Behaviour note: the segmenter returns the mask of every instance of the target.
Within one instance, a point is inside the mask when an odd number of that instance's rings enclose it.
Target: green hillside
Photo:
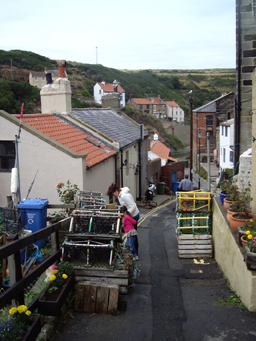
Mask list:
[[[117,79],[125,91],[127,100],[131,97],[144,97],[145,92],[150,97],[155,97],[159,94],[163,100],[175,100],[182,108],[187,116],[189,112],[189,91],[193,89],[194,109],[226,93],[235,91],[236,79],[235,69],[190,70],[119,70],[105,67],[99,64],[86,64],[68,61],[66,68],[72,89],[73,103],[80,104],[76,100],[84,101],[92,98],[94,84],[103,80],[110,83]],[[56,61],[31,52],[16,50],[6,51],[0,50],[0,67],[10,67],[10,59],[12,59],[12,68],[22,69],[38,71],[43,71],[46,66],[49,69],[57,69]],[[0,80],[1,78],[1,68],[0,70]]]

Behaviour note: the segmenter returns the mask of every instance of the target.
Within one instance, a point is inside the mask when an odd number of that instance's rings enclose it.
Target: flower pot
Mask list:
[[[234,213],[238,213],[237,212],[229,207],[227,210],[226,218],[228,222],[229,223],[230,223],[230,219],[232,214]]]
[[[73,272],[67,280],[66,284],[63,286],[58,294],[58,297],[53,300],[49,298],[45,299],[46,293],[49,288],[51,285],[50,283],[48,286],[38,301],[38,312],[43,315],[52,316],[56,316],[60,315],[61,309],[68,295],[72,289],[74,282],[75,277]],[[53,291],[52,296],[54,296],[55,292],[54,293]]]
[[[246,232],[241,229],[241,227],[237,227],[236,232],[236,240],[239,246],[243,246],[242,244],[241,237],[247,234],[246,233]]]
[[[41,329],[41,315],[39,314],[32,314],[30,315],[34,317],[34,320],[32,324],[23,338],[22,341],[30,341],[35,340],[38,334],[40,333]]]
[[[237,205],[242,202],[244,202],[244,200],[240,201],[239,199],[238,201],[228,200],[229,197],[228,196],[224,198],[223,207],[227,210],[233,203]]]
[[[246,234],[242,236],[241,236],[240,240],[241,240],[242,245],[245,249],[247,243],[246,236],[247,238]]]
[[[236,233],[236,228],[242,226],[244,226],[243,225],[245,221],[249,222],[254,216],[252,213],[248,213],[246,214],[242,212],[236,212],[232,214],[230,218],[230,222],[229,222],[231,230],[235,233]]]
[[[256,254],[255,252],[251,252],[249,248],[246,245],[245,250],[245,262],[248,270],[256,270]]]
[[[223,206],[224,200],[224,198],[228,195],[225,191],[221,191],[220,194],[220,200]]]

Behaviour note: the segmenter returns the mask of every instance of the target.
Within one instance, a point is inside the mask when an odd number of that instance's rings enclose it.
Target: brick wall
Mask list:
[[[180,182],[184,177],[185,166],[185,162],[183,161],[179,161],[181,162],[176,162],[171,164],[165,165],[167,166],[162,167],[161,172],[161,176],[160,178],[161,182],[165,182],[165,186],[172,190],[172,174],[173,172],[177,172],[177,182]]]

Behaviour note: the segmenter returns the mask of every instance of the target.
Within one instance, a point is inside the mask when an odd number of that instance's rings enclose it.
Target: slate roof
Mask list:
[[[45,77],[46,75],[47,74],[43,71],[31,71],[32,76],[35,77],[33,76],[41,77]],[[59,75],[59,71],[57,70],[47,70],[47,73],[52,73],[54,77],[58,77]]]
[[[133,123],[123,115],[117,113],[113,110],[107,109],[93,110],[95,109],[90,109],[86,110],[72,110],[72,116],[76,117],[76,118],[103,133],[115,141],[120,143],[120,147],[122,148],[139,140],[140,138],[140,127]],[[144,130],[144,136],[148,135]]]
[[[193,112],[198,112],[215,113],[216,111],[216,102],[230,95],[231,94],[233,93],[231,92],[229,93],[228,93],[219,97],[216,99],[198,108],[193,110]]]
[[[149,98],[149,99],[151,103],[152,104],[159,105],[163,105],[164,104],[163,100],[162,100],[159,98]]]
[[[80,155],[84,155],[87,154],[86,161],[86,166],[91,167],[107,159],[116,153],[116,152],[103,144],[98,142],[97,140],[79,129],[75,127],[58,117],[53,114],[25,114],[22,119],[22,121],[37,130],[66,147],[70,149]],[[18,118],[21,116],[19,115],[12,115]]]

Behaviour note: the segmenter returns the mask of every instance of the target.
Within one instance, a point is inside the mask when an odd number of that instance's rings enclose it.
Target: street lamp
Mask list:
[[[202,137],[202,133],[199,129],[198,135],[199,143],[199,176],[198,185],[198,189],[200,189],[200,141]]]

